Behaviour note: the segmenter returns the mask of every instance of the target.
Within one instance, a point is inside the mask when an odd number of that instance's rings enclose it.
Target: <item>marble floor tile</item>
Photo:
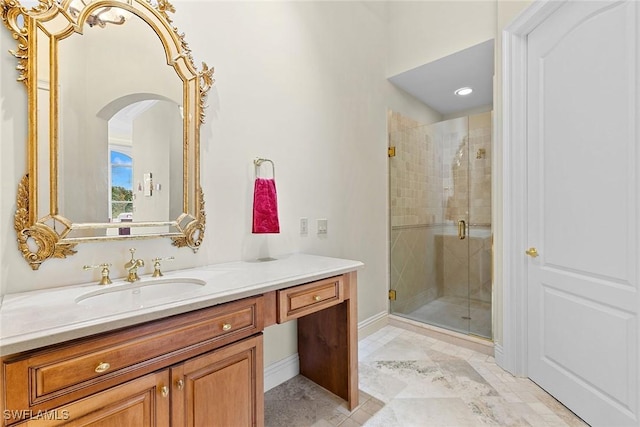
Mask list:
[[[533,427],[587,427],[584,422],[551,396],[528,379],[514,377],[497,366],[493,357],[394,326],[387,326],[359,342],[359,370],[360,404],[354,411],[349,412],[344,401],[302,376],[298,376],[265,393],[265,426],[270,427],[328,427],[332,426],[351,427],[478,427],[482,426]]]
[[[398,398],[393,400],[386,405],[368,421],[362,425],[385,427],[419,427],[423,426],[444,427],[452,426],[465,427],[473,427],[477,425],[477,419],[470,408],[459,398]]]

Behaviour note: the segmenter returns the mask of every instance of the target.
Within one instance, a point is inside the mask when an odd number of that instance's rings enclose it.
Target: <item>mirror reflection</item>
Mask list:
[[[108,122],[108,185],[109,197],[107,197],[109,221],[113,223],[151,221],[168,221],[177,218],[182,212],[182,189],[181,180],[170,178],[183,176],[182,151],[181,141],[182,133],[181,107],[172,101],[160,100],[146,100],[131,104],[117,112]],[[148,228],[137,232],[169,232],[168,226]],[[107,229],[121,235],[131,234],[131,228],[120,228],[120,230]]]
[[[183,193],[182,188],[183,153],[182,82],[172,66],[167,65],[164,48],[159,38],[141,18],[121,8],[97,8],[86,21],[82,36],[74,34],[59,44],[59,81],[58,85],[60,126],[59,131],[59,186],[60,214],[79,223],[113,223],[175,220],[182,212]],[[168,225],[155,227],[90,230],[83,230],[84,235],[120,235],[170,232]]]

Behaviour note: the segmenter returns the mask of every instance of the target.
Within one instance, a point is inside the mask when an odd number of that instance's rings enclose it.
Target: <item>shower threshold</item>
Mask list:
[[[428,324],[395,314],[388,315],[390,325],[405,329],[427,336],[492,356],[494,355],[494,344],[492,340],[478,335],[463,333],[440,327]]]

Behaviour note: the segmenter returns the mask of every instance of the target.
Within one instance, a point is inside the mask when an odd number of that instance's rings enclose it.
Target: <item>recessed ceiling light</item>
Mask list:
[[[463,87],[458,89],[454,92],[454,93],[459,96],[466,96],[472,93],[473,91],[473,89],[469,87]]]

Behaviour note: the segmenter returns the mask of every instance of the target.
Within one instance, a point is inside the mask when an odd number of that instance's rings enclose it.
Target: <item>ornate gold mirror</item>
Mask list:
[[[0,0],[0,11],[3,22],[17,41],[17,49],[10,52],[17,58],[18,80],[26,84],[28,100],[28,171],[19,184],[15,220],[19,249],[34,270],[48,258],[63,258],[75,253],[77,243],[111,240],[169,237],[176,246],[198,249],[203,239],[205,226],[204,201],[200,185],[199,136],[204,117],[204,99],[213,82],[213,70],[203,63],[200,71],[196,69],[189,47],[168,16],[176,10],[165,0],[40,0],[35,6],[27,7],[14,0]]]

